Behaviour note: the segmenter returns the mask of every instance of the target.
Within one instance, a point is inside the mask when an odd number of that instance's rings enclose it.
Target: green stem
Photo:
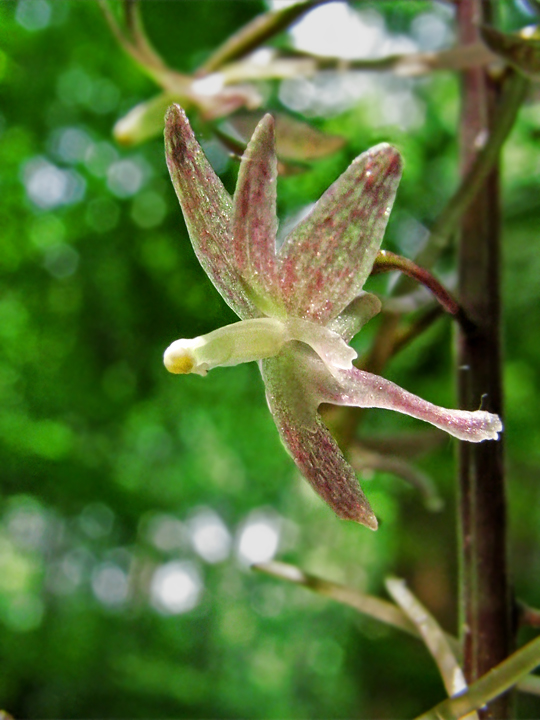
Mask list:
[[[516,117],[530,86],[530,82],[521,74],[511,71],[505,85],[497,107],[496,119],[489,133],[487,141],[480,152],[476,153],[474,160],[467,170],[462,182],[441,213],[432,228],[426,246],[416,259],[417,263],[425,267],[431,267],[446,248],[457,229],[462,217],[473,201],[499,158],[500,151],[514,124]],[[476,74],[484,72],[480,69],[468,71]]]
[[[540,636],[516,652],[481,678],[470,685],[467,691],[460,695],[446,700],[440,703],[427,712],[417,717],[416,720],[457,720],[471,712],[484,706],[511,688],[540,664]]]

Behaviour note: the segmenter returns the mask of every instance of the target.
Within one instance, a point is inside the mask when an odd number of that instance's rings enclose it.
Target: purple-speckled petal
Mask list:
[[[194,135],[184,111],[179,105],[171,105],[166,116],[165,140],[167,163],[173,184],[181,206],[193,247],[201,265],[228,305],[243,319],[257,317],[261,315],[246,292],[243,282],[232,261],[230,228],[233,214],[231,198],[209,163]]]
[[[318,391],[321,402],[369,408],[377,408],[393,410],[427,422],[461,440],[472,442],[481,442],[485,440],[496,440],[503,427],[499,416],[485,411],[470,411],[447,409],[433,404],[403,389],[394,383],[381,377],[354,368],[350,370],[337,370],[333,377],[327,376],[327,383],[318,382]],[[320,361],[315,371],[320,374]],[[339,378],[339,384],[334,378]]]
[[[339,517],[361,523],[372,529],[377,529],[377,521],[369,504],[359,485],[355,472],[345,459],[334,440],[318,415],[316,409],[320,401],[319,396],[313,394],[309,367],[302,362],[306,354],[299,343],[290,343],[280,355],[262,361],[261,370],[266,387],[268,404],[283,442],[299,469],[314,489]]]
[[[401,174],[401,159],[397,150],[386,144],[381,144],[360,155],[317,202],[311,213],[294,228],[284,243],[279,254],[280,273],[285,304],[291,314],[324,323],[336,317],[360,292],[371,270],[382,240]]]
[[[275,243],[277,228],[276,206],[277,162],[274,147],[274,119],[267,114],[259,123],[247,147],[241,162],[236,189],[233,200],[232,249],[235,266],[245,280],[249,290],[254,292],[258,300],[257,304],[263,307],[270,300],[279,303],[280,293],[275,252]]]

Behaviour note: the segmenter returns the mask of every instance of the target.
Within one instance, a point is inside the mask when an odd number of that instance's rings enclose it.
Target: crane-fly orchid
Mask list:
[[[276,188],[277,170],[272,116],[266,115],[258,125],[241,160],[236,190],[232,199],[213,170],[196,139],[183,110],[175,104],[167,112],[165,136],[167,163],[196,255],[215,287],[241,320],[195,339],[174,341],[164,353],[164,364],[171,373],[205,373],[212,368],[259,360],[269,407],[283,442],[303,475],[340,518],[355,520],[375,530],[378,522],[351,468],[317,412],[320,403],[390,409],[425,421],[460,439],[475,442],[496,439],[503,426],[498,416],[482,410],[472,412],[441,408],[419,398],[387,380],[353,367],[356,353],[348,344],[361,327],[381,309],[377,297],[362,290],[380,247],[403,167],[398,151],[386,143],[360,154],[319,200],[308,215],[296,225],[280,247],[276,247]]]

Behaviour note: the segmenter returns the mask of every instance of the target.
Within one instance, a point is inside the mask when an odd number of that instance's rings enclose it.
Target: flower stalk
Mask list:
[[[459,446],[459,526],[461,561],[461,628],[465,675],[469,683],[482,676],[509,655],[512,647],[511,603],[507,567],[506,512],[503,442],[476,448],[464,443]],[[458,332],[458,388],[461,408],[477,407],[479,400],[490,411],[502,414],[502,396],[500,330],[500,214],[498,166],[494,162],[489,173],[480,173],[481,184],[462,218],[459,246],[459,297],[466,312],[478,327],[475,335]],[[462,89],[461,143],[463,174],[469,177],[483,155],[477,151],[478,138],[490,134],[494,126],[500,98],[500,84],[483,69],[470,69],[463,74]],[[461,42],[472,42],[478,39],[478,24],[490,21],[491,4],[477,0],[463,0],[456,7]],[[482,718],[506,718],[510,716],[510,698],[504,695],[479,712]]]

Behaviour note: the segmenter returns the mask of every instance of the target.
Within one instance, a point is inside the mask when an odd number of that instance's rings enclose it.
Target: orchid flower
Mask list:
[[[395,148],[383,143],[358,156],[278,248],[276,244],[276,185],[277,175],[272,116],[266,115],[257,126],[241,161],[235,195],[231,198],[204,155],[183,110],[175,104],[167,112],[165,136],[167,163],[196,255],[218,292],[242,320],[194,339],[174,341],[164,353],[164,363],[169,372],[206,374],[211,368],[259,360],[269,406],[281,438],[302,474],[339,517],[354,520],[376,530],[377,520],[351,468],[317,412],[320,403],[390,409],[426,421],[460,439],[475,442],[497,438],[502,425],[498,416],[484,411],[469,412],[438,407],[380,377],[355,368],[352,363],[357,354],[347,343],[382,306],[376,296],[362,291],[380,246],[401,174],[401,159]]]

